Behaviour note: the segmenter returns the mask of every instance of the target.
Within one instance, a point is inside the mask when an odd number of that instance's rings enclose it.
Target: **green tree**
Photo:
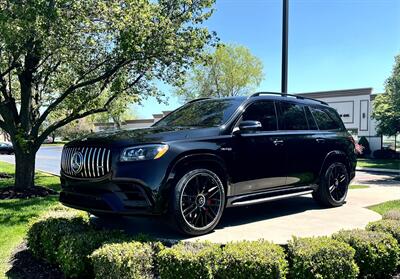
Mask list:
[[[384,93],[376,96],[373,103],[373,118],[378,121],[377,129],[378,127],[378,133],[385,135],[392,136],[400,132],[400,55],[395,57],[395,64],[392,71],[392,75],[386,80]]]
[[[255,57],[247,48],[243,46],[227,45],[219,44],[216,48],[214,52],[209,55],[208,59],[198,62],[187,75],[185,83],[178,87],[175,93],[186,101],[197,98],[206,97],[222,97],[244,95],[249,94],[254,88],[260,84],[264,76],[262,63],[259,58]]]
[[[35,155],[43,140],[55,130],[71,122],[95,113],[105,112],[112,102],[128,97],[134,97],[140,100],[149,96],[162,97],[153,80],[157,80],[174,85],[180,84],[186,68],[190,67],[193,61],[201,56],[204,47],[213,43],[215,37],[202,24],[212,13],[213,0],[73,0],[0,0],[0,128],[8,132],[15,149],[16,165],[15,187],[21,189],[33,186]],[[42,129],[45,122],[50,116],[55,114],[54,121]]]

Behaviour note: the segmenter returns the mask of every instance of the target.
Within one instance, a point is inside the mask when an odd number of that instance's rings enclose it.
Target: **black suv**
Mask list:
[[[61,178],[62,190],[59,201],[68,206],[85,210],[97,216],[106,216],[111,214],[130,215],[157,215],[166,214],[171,217],[176,227],[186,234],[198,235],[210,232],[218,223],[225,208],[246,205],[312,193],[315,200],[324,206],[339,206],[344,203],[350,182],[355,176],[356,158],[353,139],[346,130],[337,112],[323,102],[298,96],[267,93],[257,93],[249,97],[235,97],[215,99],[199,99],[188,103],[174,111],[148,128],[97,133],[82,139],[68,143],[63,149],[61,165]]]

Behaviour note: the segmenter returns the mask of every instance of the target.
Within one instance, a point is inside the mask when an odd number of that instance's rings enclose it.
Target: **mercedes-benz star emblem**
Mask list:
[[[71,158],[71,167],[74,174],[77,174],[82,170],[83,166],[83,156],[81,152],[78,151],[74,153]]]

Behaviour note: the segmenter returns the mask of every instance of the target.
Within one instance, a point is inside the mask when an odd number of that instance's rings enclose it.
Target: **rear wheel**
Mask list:
[[[171,206],[171,215],[178,229],[182,232],[189,235],[200,235],[205,234],[213,230],[218,223],[222,215],[225,205],[225,192],[223,184],[218,175],[209,169],[199,168],[187,171],[179,180],[174,190],[173,200]]]
[[[335,162],[330,164],[321,175],[320,184],[317,190],[313,194],[314,199],[319,203],[324,206],[331,207],[335,207],[343,205],[345,201],[347,195],[349,183],[349,176],[346,167],[343,163]]]

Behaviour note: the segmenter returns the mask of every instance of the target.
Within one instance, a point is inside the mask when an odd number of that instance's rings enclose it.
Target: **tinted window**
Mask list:
[[[178,126],[191,127],[212,127],[219,126],[227,122],[227,121],[236,110],[242,102],[244,100],[236,99],[207,99],[190,103],[171,113],[158,122],[153,126],[157,127],[164,126],[174,127]]]
[[[262,131],[272,131],[277,130],[277,120],[274,102],[270,101],[260,101],[250,105],[243,114],[242,120],[254,120],[259,121],[262,125]]]
[[[282,123],[283,125],[282,129],[285,130],[308,130],[308,128],[304,107],[302,106],[297,104],[287,103],[283,102],[282,104],[281,102]]]
[[[310,130],[318,130],[318,127],[316,123],[309,107],[305,107],[306,114],[308,125]]]
[[[335,121],[334,113],[323,109],[310,107],[311,111],[317,123],[319,129],[322,130],[331,130],[340,129],[342,125],[341,124],[341,120],[337,119]]]

